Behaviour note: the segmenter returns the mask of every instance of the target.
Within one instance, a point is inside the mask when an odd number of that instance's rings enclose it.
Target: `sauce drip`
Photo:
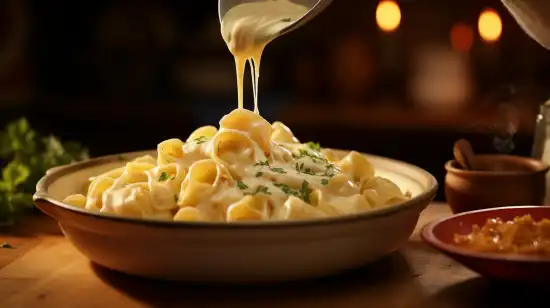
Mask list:
[[[236,68],[238,100],[238,108],[243,109],[243,85],[244,73],[247,61],[250,65],[252,80],[252,86],[254,98],[254,112],[259,114],[258,99],[260,68],[261,57],[266,45],[271,41],[277,37],[282,30],[301,17],[308,11],[307,7],[293,3],[287,0],[271,0],[269,1],[245,3],[236,6],[231,9],[223,16],[221,24],[221,30],[222,36],[228,47],[235,59]]]

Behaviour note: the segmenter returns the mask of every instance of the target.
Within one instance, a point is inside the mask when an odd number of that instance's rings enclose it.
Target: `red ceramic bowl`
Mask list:
[[[512,220],[516,217],[530,214],[536,221],[546,218],[550,218],[550,206],[516,206],[514,207],[505,207],[477,210],[458,214],[434,221],[425,226],[421,234],[423,240],[458,262],[485,277],[522,282],[550,282],[550,256],[530,255],[515,255],[496,253],[487,253],[472,251],[454,244],[454,234],[467,234],[471,232],[472,225],[476,224],[482,226],[488,218],[499,217],[504,220]]]

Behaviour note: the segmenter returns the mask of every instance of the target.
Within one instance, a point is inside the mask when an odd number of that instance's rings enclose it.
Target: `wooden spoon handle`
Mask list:
[[[453,152],[455,158],[464,169],[475,170],[475,154],[470,143],[466,139],[461,139],[456,141],[454,145]]]

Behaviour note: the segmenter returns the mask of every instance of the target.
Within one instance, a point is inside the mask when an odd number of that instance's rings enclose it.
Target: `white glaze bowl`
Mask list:
[[[90,260],[105,267],[130,274],[164,279],[209,282],[269,282],[310,278],[332,274],[362,266],[393,252],[408,240],[416,225],[420,213],[434,198],[437,188],[437,181],[432,175],[422,169],[406,163],[378,156],[366,155],[373,164],[378,175],[386,177],[396,183],[402,190],[411,192],[412,200],[388,207],[354,215],[324,219],[297,221],[230,223],[186,222],[143,220],[88,212],[62,203],[63,198],[70,194],[83,191],[90,177],[123,165],[124,160],[147,154],[155,155],[154,151],[123,154],[107,156],[53,169],[38,182],[34,200],[39,209],[57,220],[66,237]]]

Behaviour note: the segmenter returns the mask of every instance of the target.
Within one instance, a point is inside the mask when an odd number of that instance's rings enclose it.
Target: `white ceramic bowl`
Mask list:
[[[175,222],[135,219],[88,212],[62,203],[63,198],[70,194],[83,191],[88,178],[124,164],[121,155],[111,155],[53,169],[39,181],[34,199],[38,208],[58,221],[66,237],[87,257],[94,262],[107,268],[131,274],[165,279],[210,282],[269,282],[310,278],[332,274],[364,265],[396,250],[409,238],[415,227],[420,213],[432,200],[437,190],[437,181],[432,175],[422,169],[406,163],[378,156],[366,155],[374,166],[378,175],[391,179],[402,189],[412,192],[412,199],[396,205],[355,215],[317,220],[246,223]],[[156,153],[149,151],[123,154],[125,159]]]

